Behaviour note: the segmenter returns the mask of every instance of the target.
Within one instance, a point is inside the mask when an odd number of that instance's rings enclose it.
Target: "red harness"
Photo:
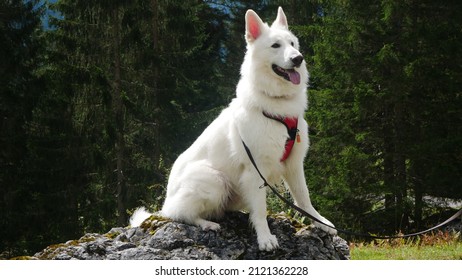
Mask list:
[[[282,162],[286,160],[289,156],[295,143],[295,141],[300,142],[300,138],[298,132],[297,126],[298,122],[298,118],[296,117],[292,118],[279,116],[280,115],[273,115],[263,111],[263,115],[268,118],[279,122],[283,124],[286,128],[289,136],[286,141],[284,154],[280,160]]]

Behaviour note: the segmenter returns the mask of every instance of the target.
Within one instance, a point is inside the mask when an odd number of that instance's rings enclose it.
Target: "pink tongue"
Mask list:
[[[286,72],[289,76],[291,82],[296,85],[300,84],[300,75],[297,71],[293,70],[286,70]]]

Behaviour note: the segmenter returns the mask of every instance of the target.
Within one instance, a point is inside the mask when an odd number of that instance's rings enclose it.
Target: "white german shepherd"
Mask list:
[[[307,94],[308,72],[299,48],[298,39],[289,31],[287,20],[282,8],[279,8],[277,18],[269,28],[252,9],[245,14],[247,50],[241,70],[241,77],[236,90],[236,97],[185,152],[179,156],[172,168],[168,183],[166,199],[160,214],[171,219],[199,226],[204,230],[220,230],[220,225],[208,219],[221,218],[226,211],[247,210],[250,214],[250,220],[256,232],[260,250],[274,250],[279,246],[275,236],[271,234],[266,218],[266,188],[259,188],[263,183],[245,151],[242,141],[248,146],[261,172],[270,184],[279,184],[283,179],[298,206],[327,224],[332,225],[329,221],[320,215],[312,206],[304,175],[303,161],[309,145],[307,124],[304,118],[304,112],[307,107]],[[150,214],[140,209],[131,218],[134,227]],[[289,129],[283,124],[285,118],[293,121],[298,130],[296,138],[290,136]],[[316,225],[335,235],[335,230],[319,224]]]

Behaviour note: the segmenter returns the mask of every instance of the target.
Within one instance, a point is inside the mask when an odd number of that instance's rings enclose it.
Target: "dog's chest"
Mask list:
[[[298,132],[298,117],[288,117],[270,114],[270,113],[263,111],[263,115],[267,118],[278,123],[282,126],[285,127],[286,131],[277,129],[276,133],[284,136],[280,141],[284,143],[283,145],[284,149],[282,156],[280,159],[281,162],[285,161],[290,155],[295,144],[300,142],[300,136]],[[280,137],[276,137],[277,140]]]

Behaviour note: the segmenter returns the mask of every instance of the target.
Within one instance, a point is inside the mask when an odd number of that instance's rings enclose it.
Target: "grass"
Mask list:
[[[363,242],[350,244],[351,260],[462,260],[462,241],[459,234],[453,234],[445,232],[437,232],[410,239],[376,240],[368,243]]]

